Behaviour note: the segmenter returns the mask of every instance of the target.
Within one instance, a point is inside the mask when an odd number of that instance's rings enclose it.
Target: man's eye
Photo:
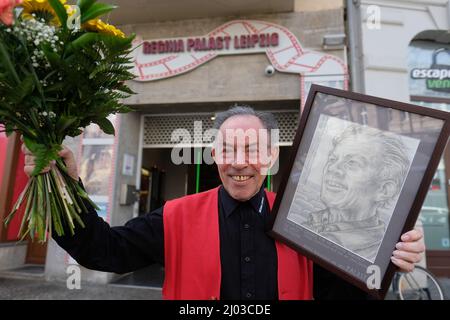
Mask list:
[[[328,161],[332,163],[335,162],[336,162],[337,158],[338,157],[332,156],[331,155],[328,159]]]
[[[348,162],[347,160],[347,165],[352,168],[356,168],[361,166],[360,165],[359,162],[358,162],[354,160],[349,160]]]

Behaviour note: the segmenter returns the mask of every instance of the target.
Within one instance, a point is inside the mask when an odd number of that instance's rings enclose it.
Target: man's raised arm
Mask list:
[[[85,225],[85,229],[77,225],[74,236],[70,235],[69,231],[65,227],[65,235],[61,237],[52,229],[53,239],[80,264],[90,269],[107,272],[126,273],[142,268],[153,263],[164,263],[163,208],[158,209],[143,216],[128,221],[125,226],[117,227],[112,227],[98,216],[94,208],[85,202],[88,212],[82,213],[81,217]],[[70,176],[75,180],[79,180],[76,161],[72,152],[66,146],[59,154],[66,164]],[[29,177],[35,166],[35,157],[23,144],[22,149],[25,155],[25,172]],[[50,171],[50,166],[44,169],[42,173]]]

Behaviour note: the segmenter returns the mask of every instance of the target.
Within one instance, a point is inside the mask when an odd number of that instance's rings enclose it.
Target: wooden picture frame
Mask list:
[[[291,156],[285,169],[273,210],[270,235],[288,245],[321,266],[331,271],[352,284],[378,298],[384,298],[396,269],[390,260],[396,244],[404,232],[413,229],[449,136],[450,124],[450,113],[414,105],[326,87],[313,85],[310,90],[294,141]]]

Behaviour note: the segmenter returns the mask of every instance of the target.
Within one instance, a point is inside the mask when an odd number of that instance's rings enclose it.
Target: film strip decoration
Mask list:
[[[141,82],[158,80],[175,76],[191,71],[200,66],[221,55],[265,53],[273,67],[279,72],[299,74],[301,79],[300,84],[301,102],[304,103],[308,90],[312,83],[322,84],[342,89],[348,89],[348,72],[346,62],[333,55],[304,48],[294,34],[284,27],[270,22],[254,20],[234,20],[220,26],[204,36],[164,39],[147,40],[137,37],[134,42],[134,65],[132,70],[136,76],[135,81]]]

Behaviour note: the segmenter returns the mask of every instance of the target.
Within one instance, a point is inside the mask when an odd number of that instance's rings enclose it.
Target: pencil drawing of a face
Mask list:
[[[358,220],[367,219],[374,215],[378,206],[387,202],[398,194],[409,166],[409,161],[401,141],[395,137],[367,127],[351,126],[333,140],[333,147],[329,154],[324,168],[321,191],[321,199],[327,207],[342,211],[344,220]]]
[[[324,170],[321,193],[321,199],[327,207],[332,207],[344,210],[350,210],[359,211],[373,206],[375,200],[373,196],[377,193],[381,182],[377,175],[380,171],[381,160],[378,156],[380,147],[378,143],[374,144],[369,144],[366,137],[353,135],[343,140],[332,149],[328,157]]]
[[[419,144],[419,140],[373,127],[326,115],[321,115],[312,139],[288,214],[289,220],[369,261],[374,262],[395,208]]]

